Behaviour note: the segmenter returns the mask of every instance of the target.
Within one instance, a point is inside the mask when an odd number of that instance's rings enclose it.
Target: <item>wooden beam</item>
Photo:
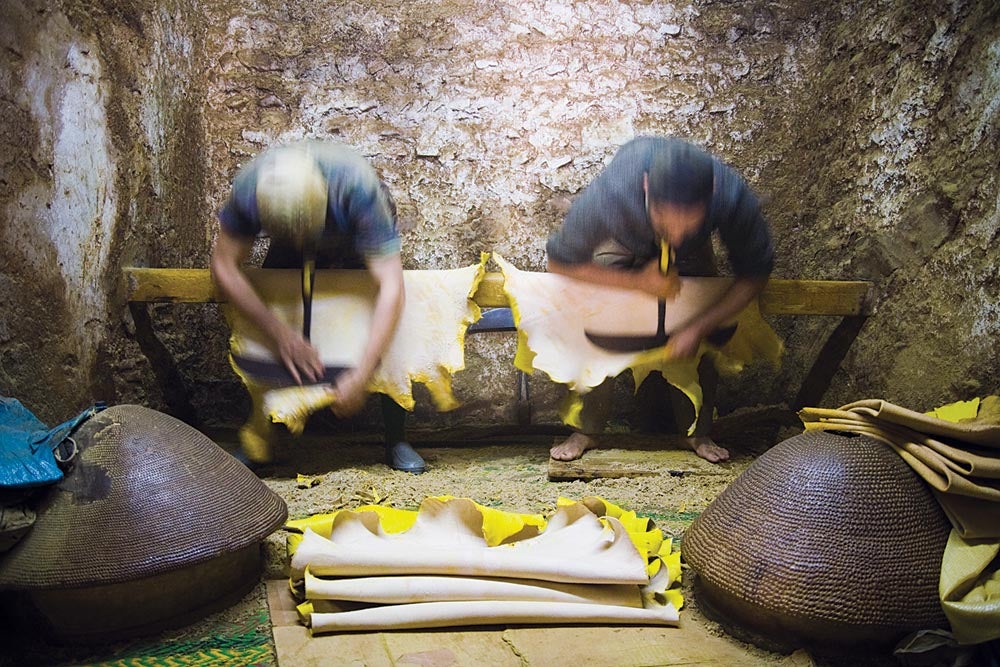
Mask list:
[[[645,434],[604,434],[601,448],[589,450],[580,458],[570,461],[549,460],[547,473],[549,481],[569,481],[652,476],[719,475],[728,473],[727,469],[708,462],[700,458],[684,444],[681,436],[665,435],[652,436]]]
[[[176,269],[125,267],[124,272],[128,287],[128,301],[149,302],[187,303],[220,302],[225,300],[216,290],[209,269]]]
[[[772,278],[759,297],[761,313],[773,315],[834,315],[841,316],[866,315],[872,312],[873,283],[864,281],[796,280]]]
[[[811,315],[846,316],[870,314],[872,283],[863,281],[830,281],[771,279],[759,299],[761,310],[766,315]],[[124,272],[128,285],[128,300],[134,302],[202,303],[223,301],[222,297],[215,289],[208,269],[178,269],[126,267]],[[473,298],[481,307],[505,307],[510,304],[503,290],[502,273],[490,272],[485,276]]]

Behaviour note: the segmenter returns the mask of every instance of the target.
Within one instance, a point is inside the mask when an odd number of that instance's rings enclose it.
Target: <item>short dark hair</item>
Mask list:
[[[657,153],[648,172],[648,192],[650,200],[654,202],[687,206],[709,202],[713,191],[713,160],[710,155],[690,143],[679,140],[672,140],[668,146]]]

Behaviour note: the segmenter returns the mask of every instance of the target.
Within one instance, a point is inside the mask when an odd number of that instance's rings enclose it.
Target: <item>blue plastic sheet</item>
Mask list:
[[[0,396],[0,488],[25,488],[50,484],[61,480],[64,474],[53,452],[81,423],[104,408],[103,404],[96,405],[55,427],[50,429],[16,399]]]

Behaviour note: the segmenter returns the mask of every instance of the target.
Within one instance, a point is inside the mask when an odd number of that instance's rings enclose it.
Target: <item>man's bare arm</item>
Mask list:
[[[265,305],[242,269],[252,246],[252,240],[241,238],[221,229],[211,256],[210,267],[213,280],[226,299],[238,309],[262,331],[271,343],[272,350],[289,372],[295,381],[300,384],[305,380],[314,382],[323,376],[324,368],[317,352],[301,334],[284,323]]]
[[[665,276],[660,272],[657,260],[650,261],[640,269],[623,269],[591,262],[576,264],[566,264],[550,258],[548,262],[548,270],[553,273],[564,275],[579,281],[597,285],[637,290],[650,294],[659,298],[672,299],[678,293],[679,283],[676,274],[672,272]]]

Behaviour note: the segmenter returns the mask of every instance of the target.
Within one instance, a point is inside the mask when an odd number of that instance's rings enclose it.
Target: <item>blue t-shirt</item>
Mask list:
[[[566,265],[591,262],[594,252],[605,241],[614,240],[634,255],[634,266],[639,267],[660,255],[659,241],[647,215],[642,175],[649,171],[658,152],[681,140],[655,137],[638,137],[622,146],[608,165],[575,199],[562,225],[549,237],[546,248],[549,257]],[[773,271],[774,252],[768,224],[761,213],[758,200],[744,180],[730,167],[713,157],[714,190],[701,228],[679,248],[675,248],[678,265],[697,253],[709,242],[712,231],[718,231],[734,272],[739,277],[766,277]]]
[[[290,145],[301,145],[313,155],[328,184],[326,224],[317,247],[317,266],[321,268],[333,265],[352,267],[363,265],[363,260],[394,254],[400,252],[400,242],[391,201],[375,170],[363,156],[348,146],[314,140],[304,140]],[[219,214],[220,223],[225,230],[239,237],[252,238],[267,231],[259,214],[256,197],[257,173],[266,150],[241,169],[233,180],[231,194]],[[291,246],[278,237],[273,237],[264,266],[272,268],[293,268],[302,265],[302,250]]]

